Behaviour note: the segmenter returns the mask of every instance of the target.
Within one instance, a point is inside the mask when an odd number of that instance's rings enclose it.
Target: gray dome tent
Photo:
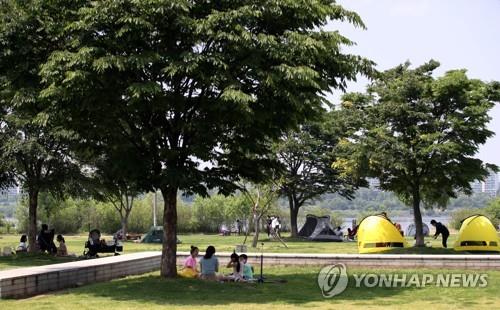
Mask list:
[[[319,217],[314,215],[307,215],[305,224],[301,228],[298,233],[298,236],[306,238],[313,241],[332,241],[336,242],[343,241],[343,236],[336,236],[330,223],[330,216],[323,216]]]
[[[161,226],[152,226],[147,234],[141,239],[141,243],[162,243],[163,241],[163,227]],[[181,242],[177,237],[177,244],[181,243]]]
[[[406,234],[405,235],[410,237],[415,236],[416,231],[415,230],[415,226],[413,223],[409,225],[406,230]],[[424,236],[429,236],[430,231],[428,225],[424,223],[422,223],[423,225],[423,232]]]

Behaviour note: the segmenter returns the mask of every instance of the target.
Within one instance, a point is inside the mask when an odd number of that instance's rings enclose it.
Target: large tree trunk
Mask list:
[[[129,197],[125,195],[125,199],[122,198],[121,204],[122,208],[120,210],[121,221],[123,241],[127,241],[128,225],[128,220],[133,207],[134,199],[133,197]]]
[[[420,247],[424,247],[425,245],[423,230],[422,215],[421,216],[420,205],[420,193],[418,189],[413,191],[413,211],[414,215],[415,231],[415,235],[416,241],[415,246]]]
[[[128,226],[128,221],[129,213],[126,213],[125,216],[123,216],[121,220],[122,232],[122,240],[125,241],[127,240]]]
[[[254,229],[255,231],[252,243],[252,247],[255,248],[257,247],[258,239],[259,241],[260,225],[260,217],[258,217],[254,215]]]
[[[176,208],[177,202],[177,188],[165,188],[161,190],[164,198],[163,228],[163,240],[161,264],[161,275],[164,277],[171,278],[176,277],[177,273],[176,267],[177,231],[177,212]]]
[[[249,234],[250,232],[251,218],[250,215],[247,219],[247,224],[246,228],[247,226],[245,233],[245,237],[243,243],[243,245],[245,245]]]
[[[37,251],[36,243],[37,227],[37,211],[39,191],[35,189],[29,189],[29,213],[28,234],[29,252],[33,253]]]
[[[293,197],[289,196],[290,217],[291,231],[291,236],[293,237],[297,237],[298,235],[298,229],[297,220],[299,207]]]

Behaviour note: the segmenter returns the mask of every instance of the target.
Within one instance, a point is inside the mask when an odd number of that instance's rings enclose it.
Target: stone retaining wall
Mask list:
[[[66,263],[34,267],[23,268],[0,271],[0,299],[7,298],[21,298],[61,289],[92,283],[110,280],[131,275],[137,275],[160,269],[160,254],[157,252],[144,252],[132,254],[116,256]]]
[[[435,268],[458,269],[469,269],[500,270],[500,255],[405,255],[383,254],[298,254],[268,253],[264,255],[264,265],[308,265],[313,266],[339,263],[343,263],[350,267],[399,268]],[[251,264],[255,266],[260,264],[260,254],[256,253],[246,253]],[[228,262],[231,253],[215,253],[219,258],[222,265]],[[178,252],[178,265],[190,254],[186,252]]]

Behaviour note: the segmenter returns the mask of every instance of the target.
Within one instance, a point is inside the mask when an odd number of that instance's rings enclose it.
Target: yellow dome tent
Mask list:
[[[407,242],[395,226],[388,219],[381,215],[373,215],[365,218],[360,222],[357,233],[358,243],[358,250],[360,254],[372,253],[376,253],[398,248],[408,247]]]
[[[495,251],[500,252],[500,244],[497,232],[494,226],[487,216],[479,215],[473,215],[463,220],[459,233],[458,238],[455,243],[454,248],[457,251]]]

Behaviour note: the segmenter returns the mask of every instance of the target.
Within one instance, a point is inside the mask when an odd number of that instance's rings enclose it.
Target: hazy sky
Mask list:
[[[342,0],[337,2],[360,15],[368,29],[362,30],[345,23],[331,23],[327,29],[338,29],[341,33],[357,43],[357,46],[350,48],[349,51],[366,57],[376,62],[379,70],[390,68],[408,60],[414,65],[419,65],[432,58],[439,61],[442,65],[437,71],[438,75],[450,69],[466,68],[469,76],[487,81],[500,80],[500,0]],[[490,113],[492,119],[489,128],[497,134],[482,146],[477,156],[484,161],[500,165],[500,103]],[[350,83],[348,91],[363,91],[366,84],[366,79],[361,79],[356,83]],[[339,94],[335,94],[332,98],[338,98]]]

